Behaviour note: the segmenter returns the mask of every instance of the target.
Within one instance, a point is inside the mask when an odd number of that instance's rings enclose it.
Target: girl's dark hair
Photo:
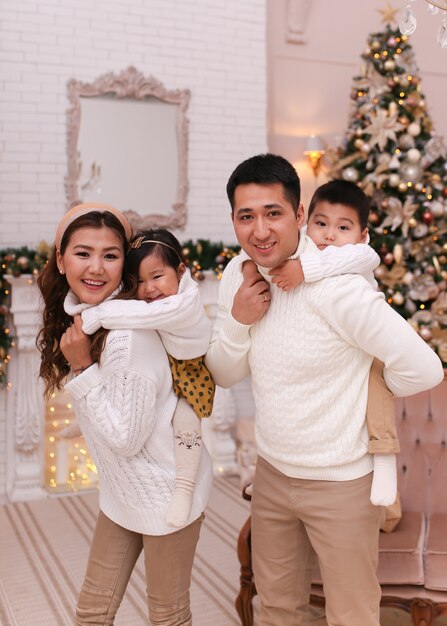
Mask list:
[[[181,263],[186,264],[181,245],[175,236],[167,230],[163,229],[149,229],[137,233],[130,244],[130,249],[126,257],[125,266],[127,273],[138,279],[139,267],[144,258],[151,255],[156,255],[167,265],[177,270]]]
[[[56,389],[60,389],[66,376],[70,372],[70,367],[60,349],[60,339],[73,320],[64,310],[64,300],[69,290],[69,286],[65,275],[60,274],[57,265],[56,249],[54,245],[50,258],[38,277],[37,284],[41,292],[44,304],[43,317],[43,325],[38,334],[36,343],[41,355],[40,375],[45,383],[45,394],[49,395]],[[128,253],[128,244],[123,227],[119,220],[110,212],[93,211],[75,219],[67,228],[61,240],[60,253],[63,255],[74,232],[82,228],[98,228],[107,227],[114,231],[122,243],[124,254]],[[95,363],[99,361],[108,331],[104,329],[100,329],[91,336],[92,358]],[[130,293],[132,289],[136,289],[136,282],[124,269],[122,278],[123,290]]]

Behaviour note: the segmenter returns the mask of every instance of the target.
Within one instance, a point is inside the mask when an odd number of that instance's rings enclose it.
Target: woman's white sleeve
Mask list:
[[[133,456],[141,449],[151,433],[155,422],[155,412],[156,390],[154,383],[149,379],[133,370],[127,369],[121,369],[113,373],[105,374],[96,363],[64,386],[71,393],[77,404],[77,412],[82,414],[82,418],[88,420],[95,435],[109,447],[122,456]]]

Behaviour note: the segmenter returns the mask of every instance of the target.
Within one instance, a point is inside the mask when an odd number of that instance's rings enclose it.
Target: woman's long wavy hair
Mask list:
[[[41,292],[44,304],[43,317],[43,324],[37,337],[36,343],[41,355],[40,375],[45,383],[45,395],[49,395],[56,389],[61,389],[64,380],[70,371],[70,367],[60,349],[60,338],[74,320],[64,310],[64,300],[70,288],[65,275],[60,273],[57,266],[56,248],[54,246],[49,260],[37,279],[37,284]],[[59,252],[63,255],[74,232],[82,228],[109,228],[115,232],[123,246],[124,256],[128,250],[128,244],[122,224],[112,213],[108,212],[93,211],[74,220],[67,228],[62,238]],[[101,328],[91,336],[92,358],[94,362],[99,362],[108,331]],[[121,297],[132,297],[137,287],[137,281],[123,268]]]

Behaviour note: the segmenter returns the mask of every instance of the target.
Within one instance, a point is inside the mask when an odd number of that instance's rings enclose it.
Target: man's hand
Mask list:
[[[304,280],[304,276],[300,260],[289,259],[277,267],[270,270],[269,275],[273,276],[272,281],[275,284],[284,291],[288,291],[300,285]]]
[[[63,334],[60,341],[60,347],[63,354],[73,371],[85,369],[92,364],[91,349],[89,336],[82,331],[82,320],[80,315],[74,316],[74,322]]]
[[[269,307],[271,297],[269,285],[262,277],[253,261],[246,261],[243,265],[242,269],[243,277],[243,282],[235,295],[231,312],[234,319],[240,323],[246,325],[251,325],[260,320]]]

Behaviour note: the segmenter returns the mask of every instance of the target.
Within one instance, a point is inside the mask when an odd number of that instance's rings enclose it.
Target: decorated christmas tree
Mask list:
[[[359,76],[353,79],[349,125],[342,144],[334,153],[330,174],[331,178],[341,178],[355,182],[365,191],[371,202],[369,231],[372,245],[380,255],[381,263],[374,274],[388,301],[406,319],[433,348],[447,367],[447,152],[442,138],[436,134],[428,111],[412,49],[407,37],[388,23],[381,32],[372,34],[362,55],[363,61]]]

